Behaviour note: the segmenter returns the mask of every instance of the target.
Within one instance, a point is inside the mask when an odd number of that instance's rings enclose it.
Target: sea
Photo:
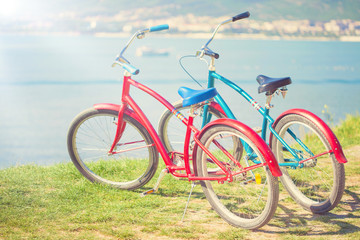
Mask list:
[[[120,67],[111,68],[116,56],[127,43],[128,38],[122,37],[72,36],[48,36],[6,35],[0,37],[0,169],[28,164],[45,165],[71,162],[67,151],[66,138],[69,125],[76,115],[96,103],[120,103],[123,71]],[[272,77],[291,77],[292,81],[285,99],[277,95],[273,101],[274,106],[271,110],[271,115],[274,119],[283,111],[293,108],[304,108],[318,115],[330,125],[335,126],[345,119],[348,114],[360,114],[360,42],[320,41],[230,39],[214,39],[209,46],[214,52],[219,53],[220,57],[215,63],[217,72],[237,84],[255,98],[260,105],[264,106],[265,98],[264,94],[259,94],[256,78],[260,74]],[[126,52],[125,57],[133,65],[140,69],[140,73],[132,78],[155,90],[171,102],[180,100],[177,89],[182,86],[198,89],[206,85],[208,63],[195,57],[195,53],[206,43],[207,39],[168,37],[154,34],[147,35],[143,40],[136,39]],[[261,116],[240,96],[219,81],[216,85],[219,92],[229,104],[239,121],[252,127],[261,126]],[[130,93],[142,108],[156,129],[164,107],[146,94],[133,88]],[[137,56],[136,50],[145,46],[155,51],[160,50],[168,54]],[[183,66],[198,83],[193,80],[183,69],[179,62],[180,58]]]

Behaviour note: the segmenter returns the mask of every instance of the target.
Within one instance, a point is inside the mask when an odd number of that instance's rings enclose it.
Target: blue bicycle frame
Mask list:
[[[218,74],[213,70],[209,70],[208,81],[208,88],[215,87],[215,78],[221,81],[244,97],[263,117],[261,136],[264,141],[266,141],[266,137],[267,129],[268,127],[271,132],[283,145],[284,149],[291,153],[294,159],[289,159],[284,163],[279,163],[280,166],[288,166],[294,168],[303,166],[303,164],[299,162],[303,159],[300,159],[298,153],[302,152],[291,148],[279,135],[274,129],[272,125],[275,121],[269,116],[270,109],[261,107],[249,94],[240,87],[231,81],[222,76]],[[236,118],[223,98],[219,94],[214,98],[220,105],[224,111],[228,118],[235,119],[236,121]],[[208,110],[208,105],[205,105],[203,111],[203,117],[202,128],[211,121],[211,115]],[[307,152],[312,156],[315,156],[297,136],[289,129],[287,131],[304,149]],[[252,152],[249,147],[246,143],[244,143],[245,150],[249,154],[251,160],[251,154]],[[214,65],[209,68],[214,69]]]
[[[319,118],[315,115],[303,109],[292,109],[285,112],[274,121],[269,114],[270,102],[271,98],[269,97],[265,106],[265,108],[261,107],[250,95],[237,85],[224,77],[216,73],[214,64],[215,60],[219,58],[219,54],[215,53],[209,48],[209,44],[211,43],[220,27],[225,24],[249,17],[249,13],[247,12],[222,22],[215,28],[215,29],[211,37],[203,47],[198,51],[197,51],[195,56],[201,58],[205,55],[211,57],[211,62],[209,68],[208,83],[208,87],[214,87],[216,78],[221,81],[233,89],[245,98],[263,117],[261,136],[264,141],[266,140],[266,129],[269,128],[271,134],[275,136],[283,146],[283,150],[290,152],[293,157],[292,159],[283,159],[286,161],[278,164],[281,166],[288,166],[294,168],[303,167],[305,161],[316,158],[319,156],[329,153],[333,153],[339,163],[346,163],[347,161],[340,144],[337,138],[328,126]],[[309,149],[295,134],[289,127],[286,132],[300,145],[303,150],[292,149],[279,135],[273,128],[278,122],[280,118],[285,116],[285,114],[297,114],[311,120],[322,131],[331,147],[332,149],[319,155],[314,155]],[[234,115],[222,97],[218,94],[215,99],[229,119],[236,119]],[[202,128],[211,120],[211,115],[208,110],[210,106],[204,106]],[[304,159],[304,153],[310,154],[310,158]],[[245,150],[249,150],[249,147],[244,143]],[[251,155],[252,151],[246,151]],[[193,77],[189,74],[191,78]]]

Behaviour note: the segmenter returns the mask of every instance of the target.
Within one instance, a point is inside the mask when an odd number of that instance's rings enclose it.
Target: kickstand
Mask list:
[[[192,182],[190,193],[188,198],[187,203],[185,207],[183,215],[181,221],[182,222],[184,218],[189,204],[190,198],[192,194],[193,190],[196,185],[196,183],[194,182]]]

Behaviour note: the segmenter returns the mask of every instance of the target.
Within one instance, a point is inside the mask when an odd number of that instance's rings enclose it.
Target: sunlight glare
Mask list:
[[[20,4],[18,1],[12,0],[11,1],[7,0],[0,0],[0,18],[11,17],[16,15],[17,10],[20,6]]]

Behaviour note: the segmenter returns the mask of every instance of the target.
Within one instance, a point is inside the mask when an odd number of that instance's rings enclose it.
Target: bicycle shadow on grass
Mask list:
[[[296,207],[290,208],[295,205],[291,205],[279,204],[278,207],[284,212],[282,213],[277,212],[274,217],[269,223],[269,230],[265,229],[261,229],[256,231],[267,233],[288,234],[312,236],[326,236],[352,233],[360,231],[360,200],[358,194],[349,190],[345,190],[346,197],[345,201],[341,201],[337,208],[336,213],[317,214],[313,214],[304,210],[298,205]],[[359,221],[355,220],[358,224],[354,226],[354,219],[358,219]]]

